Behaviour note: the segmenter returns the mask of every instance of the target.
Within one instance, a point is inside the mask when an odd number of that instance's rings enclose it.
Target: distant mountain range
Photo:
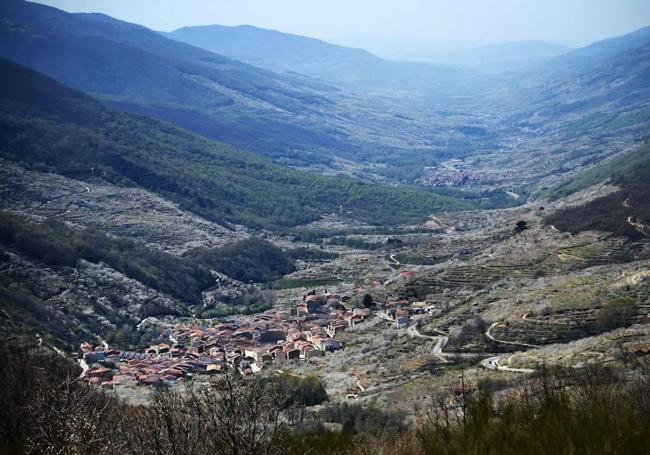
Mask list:
[[[478,99],[485,95],[494,95],[493,88],[498,87],[505,96],[496,99],[496,105],[515,99],[506,109],[521,113],[536,125],[557,120],[569,121],[571,130],[578,133],[588,127],[611,127],[632,125],[637,119],[644,122],[649,119],[650,111],[645,110],[650,69],[650,29],[643,29],[625,36],[599,42],[581,49],[573,50],[558,44],[536,41],[524,41],[478,47],[463,51],[441,54],[431,58],[448,66],[394,62],[382,59],[366,51],[334,45],[319,40],[248,26],[231,27],[213,25],[182,28],[165,35],[175,39],[274,71],[303,74],[337,84],[371,87],[412,87],[419,80],[444,81],[446,77],[459,79],[446,85],[451,95],[462,87],[472,86],[471,92]],[[469,70],[450,69],[452,64],[474,67],[493,73],[511,71],[508,75],[486,78]],[[590,112],[604,109],[593,117]]]
[[[448,77],[460,74],[457,65],[477,67],[482,70],[499,71],[518,69],[541,63],[569,51],[567,47],[552,43],[537,41],[524,41],[483,46],[459,51],[440,53],[435,52],[421,53],[420,63],[416,63],[417,57],[409,58],[410,63],[385,60],[365,50],[331,44],[321,40],[245,25],[233,27],[218,25],[183,27],[165,35],[183,42],[257,66],[279,72],[296,72],[336,83],[351,85],[408,87],[418,84],[423,88],[427,87],[425,80],[444,82],[454,87],[458,81],[451,81]]]
[[[468,65],[477,67],[484,71],[499,72],[516,70],[538,65],[566,53],[572,49],[562,45],[541,41],[519,41],[487,45],[459,51],[440,54],[432,54],[426,59],[434,62],[452,64]]]
[[[464,75],[448,66],[417,63],[396,62],[383,59],[365,50],[339,46],[316,39],[246,25],[234,27],[215,25],[187,27],[165,34],[171,38],[254,65],[274,71],[285,73],[298,73],[347,87],[402,90],[416,89],[436,93],[441,91],[452,92],[459,89]]]

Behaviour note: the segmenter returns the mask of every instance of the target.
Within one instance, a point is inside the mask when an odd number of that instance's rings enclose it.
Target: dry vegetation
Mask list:
[[[544,369],[529,379],[514,381],[486,380],[476,383],[462,381],[453,391],[436,391],[422,399],[414,417],[407,421],[403,413],[382,411],[374,406],[329,404],[317,411],[308,408],[277,379],[240,380],[229,374],[203,387],[187,389],[181,393],[163,388],[156,391],[147,405],[129,405],[77,379],[77,369],[49,349],[26,345],[24,339],[2,339],[0,359],[4,367],[0,375],[0,453],[115,454],[272,454],[276,453],[375,454],[616,454],[649,453],[650,387],[647,361],[624,371],[597,365],[579,369]]]

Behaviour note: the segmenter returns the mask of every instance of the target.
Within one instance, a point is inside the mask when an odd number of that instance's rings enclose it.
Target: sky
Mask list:
[[[412,43],[483,44],[525,40],[542,40],[577,47],[602,39],[623,34],[650,25],[650,0],[37,0],[40,2],[72,12],[101,12],[120,19],[140,24],[161,31],[170,31],[183,26],[214,24],[231,25],[248,24],[348,44]]]

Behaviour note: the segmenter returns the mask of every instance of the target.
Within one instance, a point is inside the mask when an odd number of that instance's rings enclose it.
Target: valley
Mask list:
[[[321,379],[331,400],[371,402],[380,396],[388,410],[407,409],[432,390],[457,387],[457,373],[462,370],[469,384],[493,376],[530,374],[542,365],[581,366],[596,361],[621,362],[621,356],[642,355],[650,337],[647,327],[648,313],[650,242],[643,236],[633,240],[595,232],[563,233],[545,220],[560,209],[567,210],[567,202],[563,199],[546,204],[532,203],[509,209],[438,214],[425,224],[382,229],[335,215],[298,228],[289,235],[266,232],[265,237],[280,248],[320,252],[297,262],[295,271],[261,287],[274,308],[256,315],[219,318],[196,318],[198,308],[213,308],[229,289],[234,293],[243,283],[219,279],[215,288],[203,293],[202,304],[187,314],[182,302],[151,290],[106,266],[82,263],[70,272],[56,267],[43,277],[37,262],[22,253],[10,253],[11,261],[3,269],[4,279],[17,279],[39,288],[39,296],[69,316],[78,311],[83,325],[99,310],[104,326],[90,325],[88,333],[101,333],[101,340],[108,339],[110,348],[102,358],[127,360],[132,351],[149,359],[147,373],[130,373],[122,367],[112,372],[95,361],[85,376],[138,403],[148,395],[150,381],[163,381],[179,387],[190,377],[206,381],[215,373],[201,372],[201,365],[240,365],[242,373],[260,375],[277,370],[304,377],[315,375]],[[199,218],[145,192],[125,192],[123,201],[118,190],[31,171],[25,171],[6,163],[6,188],[30,188],[3,199],[3,210],[20,210],[32,217],[65,219],[72,223],[100,228],[115,235],[135,238],[151,247],[181,255],[196,247],[214,247],[258,234],[244,227],[226,228]],[[595,196],[591,189],[572,195],[570,205],[577,208],[609,191],[603,187]],[[180,333],[213,334],[184,347],[177,341]],[[185,362],[196,357],[192,369],[172,374],[174,361]],[[333,352],[321,351],[320,343],[331,338],[342,345]],[[99,343],[86,335],[64,334],[64,339]],[[603,318],[606,311],[623,312],[618,324]],[[169,309],[147,314],[145,308],[154,302]],[[281,335],[282,342],[259,340],[267,332]],[[276,345],[285,354],[281,360],[274,352]],[[122,294],[130,296],[128,302],[116,303]],[[126,210],[137,194],[138,206]],[[517,226],[523,219],[527,228],[519,232]],[[132,335],[124,339],[125,326]],[[46,288],[35,277],[50,283]],[[110,319],[113,311],[122,317]]]
[[[18,447],[18,453],[168,453],[360,453],[480,453],[488,439],[498,453],[571,453],[591,433],[590,445],[644,446],[650,337],[650,27],[574,49],[551,43],[527,42],[480,47],[426,63],[384,59],[364,50],[252,26],[184,27],[168,34],[97,13],[72,13],[24,0],[0,2],[0,361],[0,407],[7,416],[0,425],[0,449]],[[547,441],[565,430],[562,448],[537,446],[527,422],[538,422]],[[603,409],[621,412],[616,429]],[[583,420],[557,426],[556,415]]]

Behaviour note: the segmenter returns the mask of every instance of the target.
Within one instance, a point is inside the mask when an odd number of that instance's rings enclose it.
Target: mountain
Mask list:
[[[344,177],[327,177],[286,169],[252,154],[236,150],[222,144],[209,141],[168,124],[145,117],[109,109],[93,98],[24,67],[2,60],[0,64],[0,157],[42,170],[82,179],[101,178],[117,185],[142,187],[177,202],[183,207],[219,223],[237,223],[252,226],[291,226],[316,220],[323,214],[342,211],[354,218],[378,224],[386,224],[421,221],[435,210],[467,207],[466,202],[440,196],[432,192],[379,186]]]
[[[482,150],[476,139],[454,130],[449,116],[432,112],[424,103],[433,95],[424,88],[434,86],[451,99],[466,99],[470,91],[466,86],[456,98],[452,89],[460,85],[461,76],[443,82],[437,69],[420,65],[404,67],[369,56],[370,66],[363,64],[355,70],[365,78],[391,78],[388,87],[380,85],[387,96],[367,96],[365,83],[357,94],[337,88],[318,79],[295,73],[278,74],[164,37],[160,33],[99,14],[71,14],[51,7],[19,0],[0,1],[0,56],[48,75],[70,86],[92,94],[106,105],[170,122],[200,135],[266,156],[288,167],[306,168],[323,173],[342,172],[372,181],[416,181],[418,173],[408,172],[408,178],[401,177],[397,168],[405,159],[417,163],[435,164],[437,151]],[[424,77],[418,77],[412,68],[422,68]],[[473,123],[463,115],[463,123]],[[484,118],[477,118],[476,123],[484,123]],[[413,78],[416,85],[407,84]],[[391,73],[393,65],[399,69]]]
[[[640,138],[645,135],[645,127],[650,121],[650,27],[623,36],[602,41],[552,59],[535,70],[518,76],[520,80],[514,84],[524,88],[517,100],[529,121],[537,125],[553,124],[560,121],[563,129],[572,135],[586,135],[597,137],[617,129],[634,129],[639,132]]]
[[[139,345],[141,332],[132,328],[146,317],[166,315],[191,315],[190,307],[208,317],[268,309],[268,300],[253,282],[269,282],[293,271],[295,258],[332,257],[327,253],[303,248],[285,251],[266,242],[249,239],[236,241],[261,228],[281,233],[330,213],[375,224],[420,223],[434,211],[472,208],[467,202],[426,191],[373,185],[346,177],[327,177],[284,168],[267,159],[198,136],[162,121],[109,108],[93,97],[25,67],[0,58],[0,201],[0,326],[16,323],[21,329],[72,350],[82,340],[100,336],[127,346]],[[213,269],[234,280],[224,292],[214,289]],[[215,297],[208,306],[204,300],[206,291]]]
[[[247,25],[232,27],[215,25],[181,28],[165,35],[176,40],[257,66],[277,71],[294,71],[313,74],[329,62],[338,62],[341,66],[358,64],[373,65],[382,61],[368,51],[329,44],[320,40]],[[327,75],[323,75],[323,79],[328,79]]]
[[[468,88],[464,83],[462,75],[456,70],[440,65],[396,62],[382,59],[365,50],[335,45],[321,40],[245,25],[234,27],[215,25],[207,26],[185,27],[167,34],[171,38],[239,60],[277,72],[290,73],[298,73],[346,87],[400,90],[418,89],[430,93],[462,93],[461,87]]]
[[[1,30],[1,49],[3,56],[88,92],[145,102],[190,103],[205,107],[232,104],[232,96],[228,96],[227,89],[289,111],[302,108],[306,104],[316,104],[326,100],[306,97],[303,86],[268,72],[186,45],[166,39],[144,27],[120,21],[101,14],[71,14],[43,5],[16,0],[9,0],[0,7],[3,23]],[[217,88],[211,87],[207,79],[222,86]]]
[[[639,68],[647,67],[647,61],[645,57],[650,39],[650,27],[646,27],[624,35],[603,40],[570,52],[553,60],[549,65],[557,71],[563,70],[569,73],[579,73],[609,66],[609,61],[616,61]],[[631,52],[640,52],[637,59],[630,59]]]
[[[208,137],[292,163],[327,162],[333,154],[350,157],[360,146],[348,140],[347,134],[328,125],[325,116],[333,107],[336,89],[300,77],[282,76],[166,38],[157,33],[140,26],[119,21],[101,14],[71,14],[43,5],[15,0],[0,3],[0,56],[37,70],[66,84],[101,97],[103,102],[172,122]]]
[[[501,143],[510,143],[508,153],[495,153],[495,166],[507,165],[511,169],[535,172],[535,179],[533,193],[544,190],[569,177],[571,173],[585,169],[611,158],[645,139],[650,129],[650,27],[626,35],[598,42],[554,58],[533,68],[485,76],[491,83],[482,100],[483,109],[500,118],[500,124],[505,128]],[[483,163],[490,158],[482,156]]]

